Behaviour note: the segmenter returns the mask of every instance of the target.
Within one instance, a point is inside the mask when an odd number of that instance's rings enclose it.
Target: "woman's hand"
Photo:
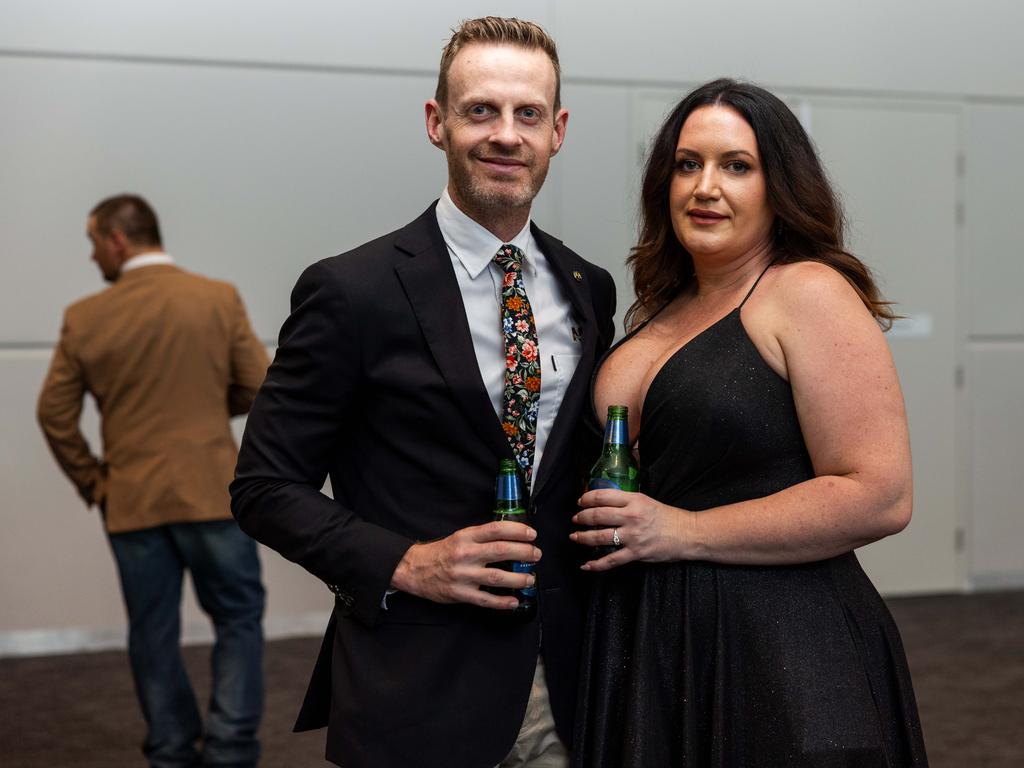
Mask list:
[[[595,560],[588,561],[581,567],[585,570],[600,571],[616,567],[631,561],[660,562],[683,559],[683,549],[685,541],[685,526],[689,512],[663,504],[641,493],[627,492],[609,489],[601,489],[586,492],[578,502],[583,509],[573,517],[573,522],[591,529],[571,533],[570,538],[576,543],[591,547],[615,545],[616,533],[620,546],[615,552]]]

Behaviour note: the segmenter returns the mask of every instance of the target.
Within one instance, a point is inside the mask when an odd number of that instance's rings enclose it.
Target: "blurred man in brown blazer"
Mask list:
[[[38,418],[54,455],[87,504],[100,507],[118,568],[130,625],[129,651],[136,690],[149,729],[143,748],[152,766],[254,766],[260,754],[256,734],[262,709],[262,617],[264,598],[255,543],[239,530],[230,513],[228,489],[238,451],[229,425],[230,416],[246,413],[267,370],[268,356],[251,329],[242,301],[233,286],[182,271],[163,250],[156,215],[146,201],[132,194],[102,200],[89,215],[87,232],[93,246],[92,257],[111,286],[70,306],[38,404]],[[210,708],[205,729],[179,651],[181,586],[184,568],[190,569],[198,601],[212,619],[216,635]],[[102,419],[103,457],[95,457],[78,427],[84,393],[94,396]]]

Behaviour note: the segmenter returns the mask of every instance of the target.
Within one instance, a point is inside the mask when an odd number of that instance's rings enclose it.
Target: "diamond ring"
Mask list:
[[[612,540],[614,546],[618,547],[622,545],[622,544],[617,527],[616,529],[613,529],[613,533]]]

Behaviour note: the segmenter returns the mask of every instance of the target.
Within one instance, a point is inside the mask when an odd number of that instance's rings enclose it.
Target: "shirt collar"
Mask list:
[[[472,280],[476,279],[489,265],[498,251],[499,247],[507,242],[520,248],[524,254],[524,269],[531,272],[536,269],[531,256],[532,239],[529,219],[522,230],[510,241],[502,241],[458,208],[452,200],[446,187],[441,196],[436,207],[436,217],[443,237],[449,249],[462,264]]]
[[[174,264],[174,260],[170,255],[160,251],[152,251],[135,255],[124,262],[120,268],[120,273],[143,267],[155,265],[167,265]]]

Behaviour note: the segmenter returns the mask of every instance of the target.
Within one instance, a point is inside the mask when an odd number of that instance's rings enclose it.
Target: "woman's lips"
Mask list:
[[[724,220],[729,217],[712,211],[698,209],[688,211],[688,215],[695,223],[705,225],[712,225]]]

